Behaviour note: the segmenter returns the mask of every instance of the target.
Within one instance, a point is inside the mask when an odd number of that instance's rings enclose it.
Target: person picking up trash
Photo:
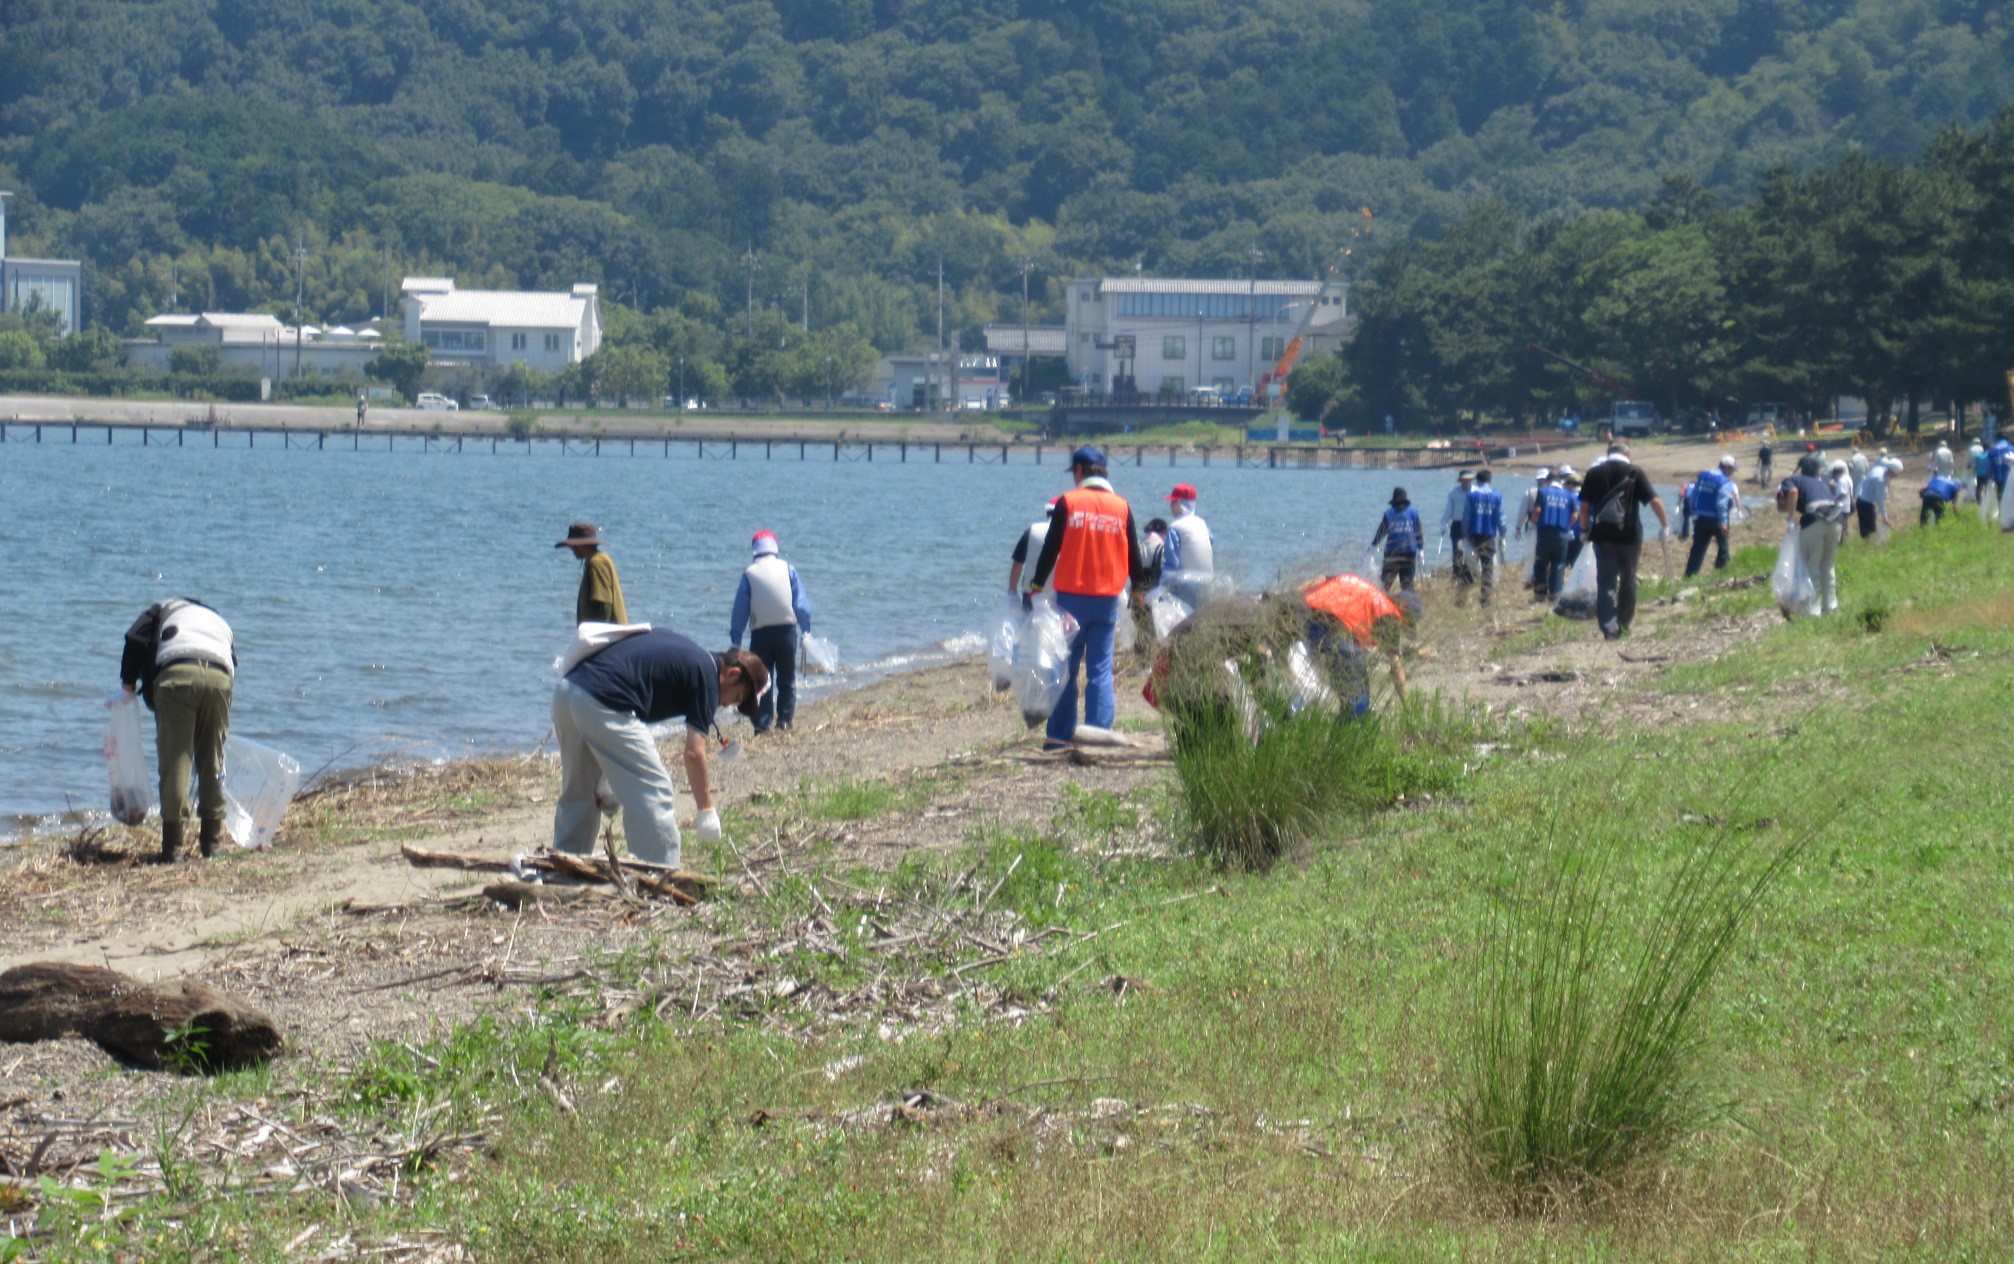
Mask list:
[[[1579,521],[1589,543],[1594,548],[1597,579],[1596,617],[1605,638],[1612,641],[1626,634],[1632,624],[1637,600],[1638,573],[1643,537],[1639,506],[1649,505],[1659,522],[1660,538],[1669,531],[1669,519],[1648,475],[1631,461],[1627,443],[1611,440],[1606,458],[1590,467],[1579,490]]]
[[[554,847],[576,855],[592,853],[601,814],[596,790],[604,776],[623,814],[625,839],[632,857],[648,863],[677,868],[682,856],[681,835],[675,816],[675,789],[648,726],[676,717],[684,719],[683,763],[699,815],[695,827],[701,840],[719,839],[722,830],[711,796],[707,760],[707,734],[716,727],[715,710],[727,705],[753,720],[769,683],[767,671],[755,654],[737,648],[712,654],[680,634],[643,625],[585,627],[562,663],[563,674],[553,693],[551,713],[561,761],[561,784],[554,814]]]
[[[1374,548],[1381,541],[1385,544],[1380,579],[1388,591],[1396,580],[1401,591],[1414,592],[1419,557],[1422,547],[1423,530],[1417,509],[1410,503],[1405,487],[1395,487],[1371,543]]]
[[[1946,508],[1955,508],[1961,492],[1961,485],[1946,473],[1935,473],[1919,493],[1921,504],[1919,514],[1919,526],[1927,526],[1934,520],[1941,525]]]
[[[1843,518],[1844,508],[1836,503],[1833,487],[1821,477],[1822,467],[1819,456],[1808,453],[1799,459],[1796,473],[1782,481],[1775,495],[1778,512],[1796,516],[1798,528],[1797,549],[1816,589],[1822,614],[1838,610],[1835,567],[1839,534],[1834,525]]]
[[[1206,604],[1211,595],[1211,581],[1214,576],[1214,541],[1207,524],[1196,512],[1197,489],[1191,484],[1179,483],[1171,490],[1167,498],[1171,515],[1165,534],[1161,564],[1162,581],[1166,588],[1194,609]]]
[[[1046,731],[1045,750],[1067,747],[1079,722],[1077,677],[1080,663],[1085,671],[1083,723],[1109,730],[1116,714],[1113,662],[1116,623],[1127,584],[1133,581],[1138,601],[1144,570],[1131,506],[1110,487],[1104,451],[1088,444],[1071,454],[1071,474],[1077,486],[1059,499],[1028,589],[1031,597],[1054,581],[1057,607],[1077,621],[1078,629],[1071,641],[1064,691],[1050,715]]]
[[[1008,589],[1010,594],[1018,597],[1023,591],[1021,583],[1024,572],[1040,554],[1050,526],[1058,497],[1052,497],[1045,507],[1043,518],[1029,525],[1020,536],[1012,553]]]
[[[1450,489],[1438,531],[1450,540],[1453,553],[1451,564],[1452,573],[1457,581],[1464,584],[1473,583],[1473,577],[1465,552],[1467,533],[1465,523],[1469,494],[1473,485],[1473,472],[1466,469],[1459,472],[1456,485]]]
[[[120,671],[121,684],[127,695],[138,693],[155,714],[163,863],[176,860],[186,836],[192,766],[198,784],[197,811],[200,855],[213,857],[222,839],[227,810],[223,781],[237,656],[231,627],[215,610],[199,601],[186,598],[153,604],[131,625],[124,637]]]
[[[753,717],[754,732],[765,733],[773,726],[790,732],[794,721],[796,669],[801,637],[811,634],[812,607],[795,567],[780,557],[777,536],[768,530],[759,530],[751,540],[752,561],[741,577],[731,612],[730,645],[740,647],[744,628],[749,632],[749,648],[763,664],[774,686],[762,698],[760,710]]]
[[[596,525],[585,522],[570,523],[567,537],[556,544],[554,548],[568,548],[583,562],[581,582],[577,594],[575,622],[580,623],[595,622],[626,625],[628,620],[623,594],[613,561],[602,549]]]
[[[1463,520],[1465,535],[1476,558],[1480,581],[1480,605],[1487,606],[1491,603],[1498,557],[1502,550],[1505,531],[1502,497],[1492,486],[1492,471],[1485,469],[1475,475],[1474,485],[1469,493]]]
[[[1704,565],[1706,554],[1710,546],[1716,549],[1714,569],[1725,569],[1729,563],[1729,527],[1740,500],[1736,471],[1736,459],[1730,454],[1723,454],[1716,468],[1700,472],[1691,484],[1685,502],[1691,516],[1693,533],[1684,574],[1688,578],[1697,575]]]

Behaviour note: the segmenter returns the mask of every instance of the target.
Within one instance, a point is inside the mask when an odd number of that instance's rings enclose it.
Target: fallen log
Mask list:
[[[409,843],[401,843],[401,853],[410,865],[421,868],[447,868],[472,871],[495,872],[506,872],[509,868],[509,861],[447,852],[432,851],[416,847]]]
[[[42,961],[0,972],[0,1041],[26,1043],[77,1036],[93,1041],[115,1057],[144,1067],[206,1074],[258,1064],[280,1051],[284,1040],[272,1018],[247,1002],[190,979],[151,984],[103,967]]]
[[[689,905],[707,896],[715,881],[703,875],[626,858],[621,860],[621,873],[634,876],[638,887]],[[609,883],[610,871],[606,861],[598,857],[542,850],[523,859],[526,867],[598,883]],[[423,849],[402,843],[401,852],[413,867],[454,869],[487,872],[509,872],[511,861]]]

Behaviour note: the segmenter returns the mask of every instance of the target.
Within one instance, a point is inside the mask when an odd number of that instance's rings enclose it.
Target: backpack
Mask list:
[[[1592,523],[1599,526],[1622,527],[1627,521],[1636,479],[1631,473],[1626,473],[1619,483],[1599,505],[1592,517]]]

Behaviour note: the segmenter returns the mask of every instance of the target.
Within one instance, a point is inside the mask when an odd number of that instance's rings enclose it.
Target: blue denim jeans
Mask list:
[[[1083,723],[1109,729],[1115,720],[1114,649],[1116,624],[1124,597],[1096,597],[1058,592],[1056,598],[1058,608],[1075,619],[1080,627],[1072,640],[1064,691],[1050,716],[1046,731],[1048,741],[1069,743],[1078,725],[1078,671],[1081,663],[1085,673]]]
[[[758,713],[752,721],[755,732],[766,732],[775,724],[789,729],[794,723],[795,695],[795,679],[800,640],[798,627],[793,623],[750,630],[750,649],[769,671],[771,687],[760,703]]]

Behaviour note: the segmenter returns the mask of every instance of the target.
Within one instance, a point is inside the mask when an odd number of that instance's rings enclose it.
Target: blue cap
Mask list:
[[[1084,465],[1105,466],[1107,462],[1106,454],[1099,448],[1093,445],[1083,445],[1072,454],[1070,461],[1071,466]]]

